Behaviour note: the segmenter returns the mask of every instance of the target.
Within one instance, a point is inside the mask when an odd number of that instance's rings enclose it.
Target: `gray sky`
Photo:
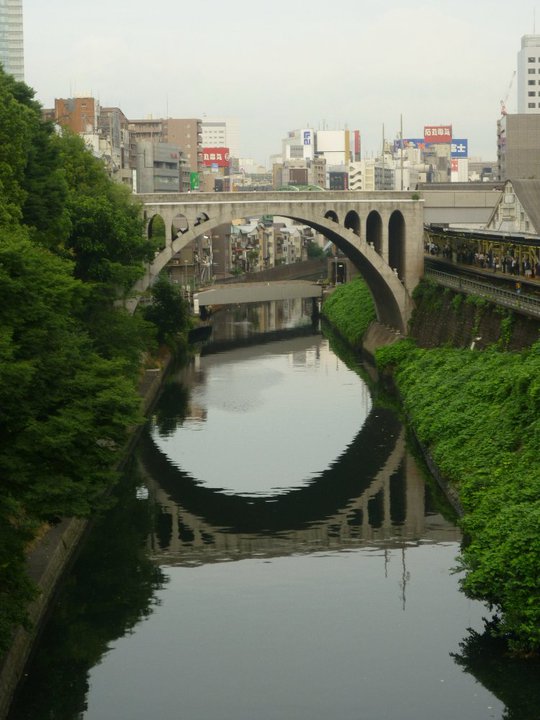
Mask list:
[[[454,137],[469,139],[469,155],[493,160],[496,156],[496,121],[515,69],[522,35],[534,32],[535,0],[407,0],[274,0],[270,3],[242,0],[154,0],[23,0],[25,29],[25,76],[41,104],[51,108],[56,97],[92,94],[104,105],[119,106],[129,118],[226,116],[239,118],[241,135],[241,155],[266,163],[269,155],[281,150],[281,140],[289,130],[304,127],[361,130],[364,157],[380,150],[383,122],[387,138],[397,136],[402,114],[404,137],[422,137],[424,124],[452,124]],[[516,79],[507,103],[509,112],[516,112]],[[540,34],[540,6],[535,27]]]

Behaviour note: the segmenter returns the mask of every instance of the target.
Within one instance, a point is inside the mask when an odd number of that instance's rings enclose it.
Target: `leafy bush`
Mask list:
[[[508,353],[491,350],[482,353],[451,349],[422,350],[412,347],[409,341],[376,352],[382,367],[395,366],[395,380],[418,438],[428,447],[441,473],[458,487],[461,501],[465,510],[461,525],[471,540],[461,555],[461,565],[467,571],[462,586],[469,597],[485,601],[500,614],[499,632],[506,636],[512,649],[520,653],[540,651],[540,478],[538,447],[540,439],[540,343],[521,353]]]
[[[362,279],[358,278],[335,289],[324,303],[322,311],[323,317],[327,319],[353,347],[358,347],[361,342],[362,338],[369,326],[376,318],[375,308],[368,287]]]

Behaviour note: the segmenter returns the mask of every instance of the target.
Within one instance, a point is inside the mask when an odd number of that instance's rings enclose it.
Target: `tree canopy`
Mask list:
[[[115,469],[131,426],[140,420],[138,382],[142,355],[158,331],[140,315],[131,316],[117,304],[144,270],[144,262],[153,257],[154,247],[144,235],[140,208],[133,202],[129,190],[111,181],[101,161],[90,153],[79,136],[60,132],[41,118],[41,108],[33,98],[33,91],[0,70],[0,332],[0,653],[7,647],[13,626],[24,620],[24,609],[33,592],[24,570],[25,544],[40,525],[67,515],[90,515],[117,474]]]

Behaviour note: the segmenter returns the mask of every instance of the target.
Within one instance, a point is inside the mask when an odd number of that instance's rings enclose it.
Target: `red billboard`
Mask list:
[[[445,125],[443,126],[424,126],[424,140],[426,144],[445,143],[450,144],[452,140],[452,125]]]
[[[213,147],[211,148],[203,148],[203,162],[206,167],[218,167],[222,168],[229,167],[229,161],[230,157],[229,148],[223,147]]]

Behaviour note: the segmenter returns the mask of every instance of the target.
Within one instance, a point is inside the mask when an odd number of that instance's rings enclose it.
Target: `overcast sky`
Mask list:
[[[403,137],[422,137],[424,124],[452,124],[454,138],[469,138],[469,155],[493,160],[496,156],[496,122],[516,66],[522,35],[540,31],[540,1],[535,16],[535,0],[311,0],[273,0],[267,3],[244,0],[91,0],[24,0],[25,78],[44,107],[53,107],[54,98],[91,94],[104,105],[120,106],[128,118],[225,116],[239,118],[241,154],[267,164],[268,156],[281,150],[281,140],[289,130],[304,127],[361,130],[363,155],[368,157],[380,150],[383,123],[387,137],[396,137],[403,115]],[[515,96],[517,83],[515,79],[507,104],[509,112],[517,112]]]

